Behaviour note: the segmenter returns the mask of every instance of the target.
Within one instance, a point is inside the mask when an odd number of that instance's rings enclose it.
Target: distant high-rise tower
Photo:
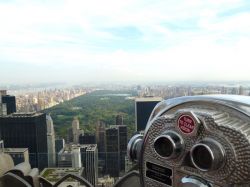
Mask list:
[[[239,89],[239,95],[244,95],[244,90],[243,86],[240,86]]]
[[[135,101],[135,107],[136,125],[136,130],[137,132],[142,131],[144,131],[147,124],[149,118],[153,110],[157,103],[159,103],[162,99],[163,98],[155,97],[144,97],[142,98],[137,98]]]
[[[107,174],[108,174],[112,177],[119,177],[120,169],[120,152],[119,133],[119,129],[117,126],[113,126],[111,127],[106,129],[106,152],[107,150],[106,157],[106,168]]]
[[[67,131],[67,135],[66,142],[69,143],[73,142],[73,132],[72,128],[68,128]]]
[[[56,159],[55,142],[55,137],[53,121],[50,115],[48,115],[46,116],[47,128],[47,136],[48,152],[48,167],[55,167],[56,163]]]
[[[119,115],[116,116],[116,125],[123,125],[123,116],[119,114]]]
[[[99,159],[101,159],[105,161],[106,157],[106,127],[104,122],[99,121],[96,126],[96,139],[98,147],[98,153]]]
[[[8,115],[7,114],[7,109],[6,104],[2,103],[2,99],[1,90],[0,91],[0,116]]]
[[[73,140],[74,143],[77,144],[79,140],[79,120],[76,118],[75,117],[72,123],[72,126]]]
[[[83,130],[79,128],[79,121],[77,117],[75,117],[72,122],[72,124],[71,128],[68,129],[67,134],[67,143],[71,143],[73,142],[74,144],[78,144],[79,142],[79,136],[84,134],[84,131]]]
[[[16,113],[0,117],[0,128],[1,136],[5,143],[5,147],[12,148],[28,148],[29,152],[30,162],[32,167],[37,167],[41,169],[48,167],[48,146],[47,131],[46,114],[42,113]]]
[[[0,95],[4,96],[7,95],[7,90],[0,90]]]
[[[5,95],[3,96],[2,97],[2,103],[5,103],[6,105],[7,111],[7,115],[12,114],[10,113],[15,113],[16,111],[16,100],[15,96]]]
[[[120,152],[120,169],[124,171],[125,169],[125,157],[127,154],[127,127],[126,125],[120,125],[119,127],[118,125],[119,131],[119,144],[120,148],[119,146]]]
[[[79,128],[79,121],[77,117],[76,116],[72,122],[72,131],[73,143],[78,144],[79,142],[79,136],[84,134],[84,131],[83,130]]]

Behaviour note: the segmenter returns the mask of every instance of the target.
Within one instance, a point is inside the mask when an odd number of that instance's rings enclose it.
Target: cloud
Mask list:
[[[34,72],[29,76],[18,72],[12,77],[7,75],[4,79],[16,79],[26,81],[32,79],[39,81],[40,77],[32,77],[43,73],[46,69],[51,76],[41,77],[48,81],[52,76],[60,81],[65,79],[64,74],[68,75],[67,79],[72,80],[80,79],[85,80],[152,80],[156,81],[179,80],[242,80],[248,79],[248,73],[245,68],[250,59],[247,50],[250,46],[250,9],[244,8],[249,6],[248,1],[238,0],[205,1],[195,0],[185,1],[181,0],[173,1],[132,0],[122,1],[113,0],[101,1],[94,0],[90,1],[81,0],[49,1],[26,1],[8,1],[8,3],[0,1],[0,62],[1,66],[0,74],[10,70],[10,64],[20,65]]]

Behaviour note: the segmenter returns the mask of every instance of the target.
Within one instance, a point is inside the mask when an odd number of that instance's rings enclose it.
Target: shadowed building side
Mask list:
[[[32,167],[38,167],[40,170],[48,166],[48,152],[47,135],[47,131],[46,114],[42,113],[15,113],[10,115],[0,117],[0,128],[1,136],[5,143],[5,147],[12,148],[28,148],[29,152],[30,162]]]

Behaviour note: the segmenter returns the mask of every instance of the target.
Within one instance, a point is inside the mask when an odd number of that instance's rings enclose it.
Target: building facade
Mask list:
[[[14,162],[14,165],[21,164],[19,163],[25,162],[29,163],[29,153],[28,148],[5,148],[4,151],[5,153],[10,155],[12,158]]]
[[[141,98],[137,98],[135,101],[135,107],[136,125],[136,130],[137,132],[142,131],[144,131],[147,124],[149,118],[155,106],[161,101],[162,101],[162,98],[156,97],[145,97]]]
[[[2,103],[2,97],[0,92],[0,116],[6,116],[7,114],[7,107],[5,103]]]
[[[58,153],[58,167],[65,167],[80,168],[82,167],[81,156],[80,148],[78,147],[76,147],[72,148],[71,146],[67,146]]]
[[[7,115],[12,114],[10,113],[15,113],[16,111],[16,100],[15,96],[5,95],[3,96],[2,97],[2,103],[6,104],[7,111]]]
[[[120,149],[119,128],[116,126],[112,126],[114,127],[107,128],[106,131],[106,173],[110,175],[112,177],[119,177],[120,169]]]
[[[0,153],[3,153],[4,151],[4,144],[3,139],[2,141],[0,136]]]
[[[19,114],[15,113],[10,115],[0,117],[0,131],[2,139],[5,143],[5,147],[12,148],[28,148],[29,152],[30,162],[32,167],[36,167],[42,169],[48,166],[48,152],[47,133],[46,114],[42,113],[21,113]]]
[[[72,120],[72,127],[73,139],[73,143],[77,144],[79,140],[79,128],[80,130],[79,125],[79,120],[77,118],[74,118],[73,122]]]
[[[120,125],[118,126],[119,130],[119,141],[120,157],[120,170],[125,171],[125,157],[127,154],[127,126],[125,125]]]
[[[56,159],[55,142],[55,135],[53,121],[50,115],[48,115],[46,116],[47,130],[47,136],[48,152],[48,167],[55,167],[56,165]]]
[[[56,153],[60,152],[60,150],[62,150],[65,146],[65,141],[62,137],[62,139],[56,139],[55,142],[55,147]]]
[[[81,128],[80,130],[80,125],[79,121],[77,117],[73,117],[75,118],[73,119],[71,128],[68,129],[67,136],[67,143],[71,143],[78,144],[79,142],[79,137],[80,135],[84,135],[84,132]]]
[[[82,145],[72,145],[72,147],[76,147],[80,148],[81,158],[82,164],[83,169],[84,167],[84,178],[86,178],[89,182],[95,186],[97,185],[98,181],[98,153],[97,144],[84,144]]]
[[[79,137],[79,144],[96,144],[96,136],[92,134],[88,134],[86,133],[83,135],[82,133]]]
[[[105,164],[106,162],[106,126],[104,122],[99,121],[96,126],[96,139],[98,147],[98,156],[99,160],[103,160]]]
[[[116,116],[116,123],[114,124],[119,125],[123,125],[123,116],[120,114]]]

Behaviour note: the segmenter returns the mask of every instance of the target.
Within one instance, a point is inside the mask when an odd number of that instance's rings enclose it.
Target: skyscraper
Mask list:
[[[71,128],[68,129],[67,136],[67,142],[70,143],[78,144],[79,142],[79,136],[84,134],[84,132],[81,128],[80,130],[79,123],[79,121],[77,117],[73,117],[75,118],[73,119]]]
[[[85,133],[83,136],[82,133],[79,137],[79,144],[96,144],[96,136],[92,134]]]
[[[10,113],[15,113],[16,111],[16,100],[15,96],[5,95],[3,96],[2,97],[2,103],[5,103],[6,105],[7,111],[7,115],[12,114]]]
[[[106,157],[106,127],[104,122],[99,121],[96,125],[96,139],[98,147],[98,152],[99,160],[101,159],[105,161]]]
[[[136,125],[136,130],[137,132],[142,131],[144,131],[151,113],[158,102],[159,103],[162,99],[163,98],[155,97],[144,97],[142,98],[137,98],[135,101],[135,107]]]
[[[120,170],[125,170],[125,157],[127,154],[127,126],[125,125],[120,125],[118,126],[119,130],[119,141],[120,157]]]
[[[48,146],[47,133],[46,114],[42,113],[21,113],[19,114],[15,113],[10,115],[0,117],[0,130],[1,136],[5,143],[5,147],[12,148],[28,148],[29,152],[30,162],[32,167],[38,167],[40,170],[48,166]]]
[[[107,174],[108,174],[113,177],[119,177],[120,169],[120,153],[119,134],[119,130],[118,126],[113,126],[111,127],[106,129],[106,152],[107,150],[106,157],[106,168]]]
[[[123,116],[120,114],[116,116],[116,125],[123,125]]]
[[[66,142],[69,143],[73,142],[73,132],[72,128],[68,128],[67,131],[67,135]]]
[[[2,103],[2,99],[1,92],[0,93],[0,116],[8,115],[7,114],[7,109],[6,104]],[[1,90],[0,89],[0,91],[1,91]]]
[[[50,115],[48,115],[46,116],[47,130],[47,136],[48,152],[48,166],[51,167],[55,167],[56,163],[56,159],[55,142],[55,137],[53,121]]]
[[[72,126],[73,140],[74,143],[77,144],[79,140],[79,120],[77,118],[73,118],[75,119],[72,121]]]
[[[98,155],[97,144],[84,144],[82,145],[72,145],[72,147],[80,148],[80,152],[81,156],[82,166],[84,169],[84,176],[89,182],[95,186],[97,184],[98,174]]]

